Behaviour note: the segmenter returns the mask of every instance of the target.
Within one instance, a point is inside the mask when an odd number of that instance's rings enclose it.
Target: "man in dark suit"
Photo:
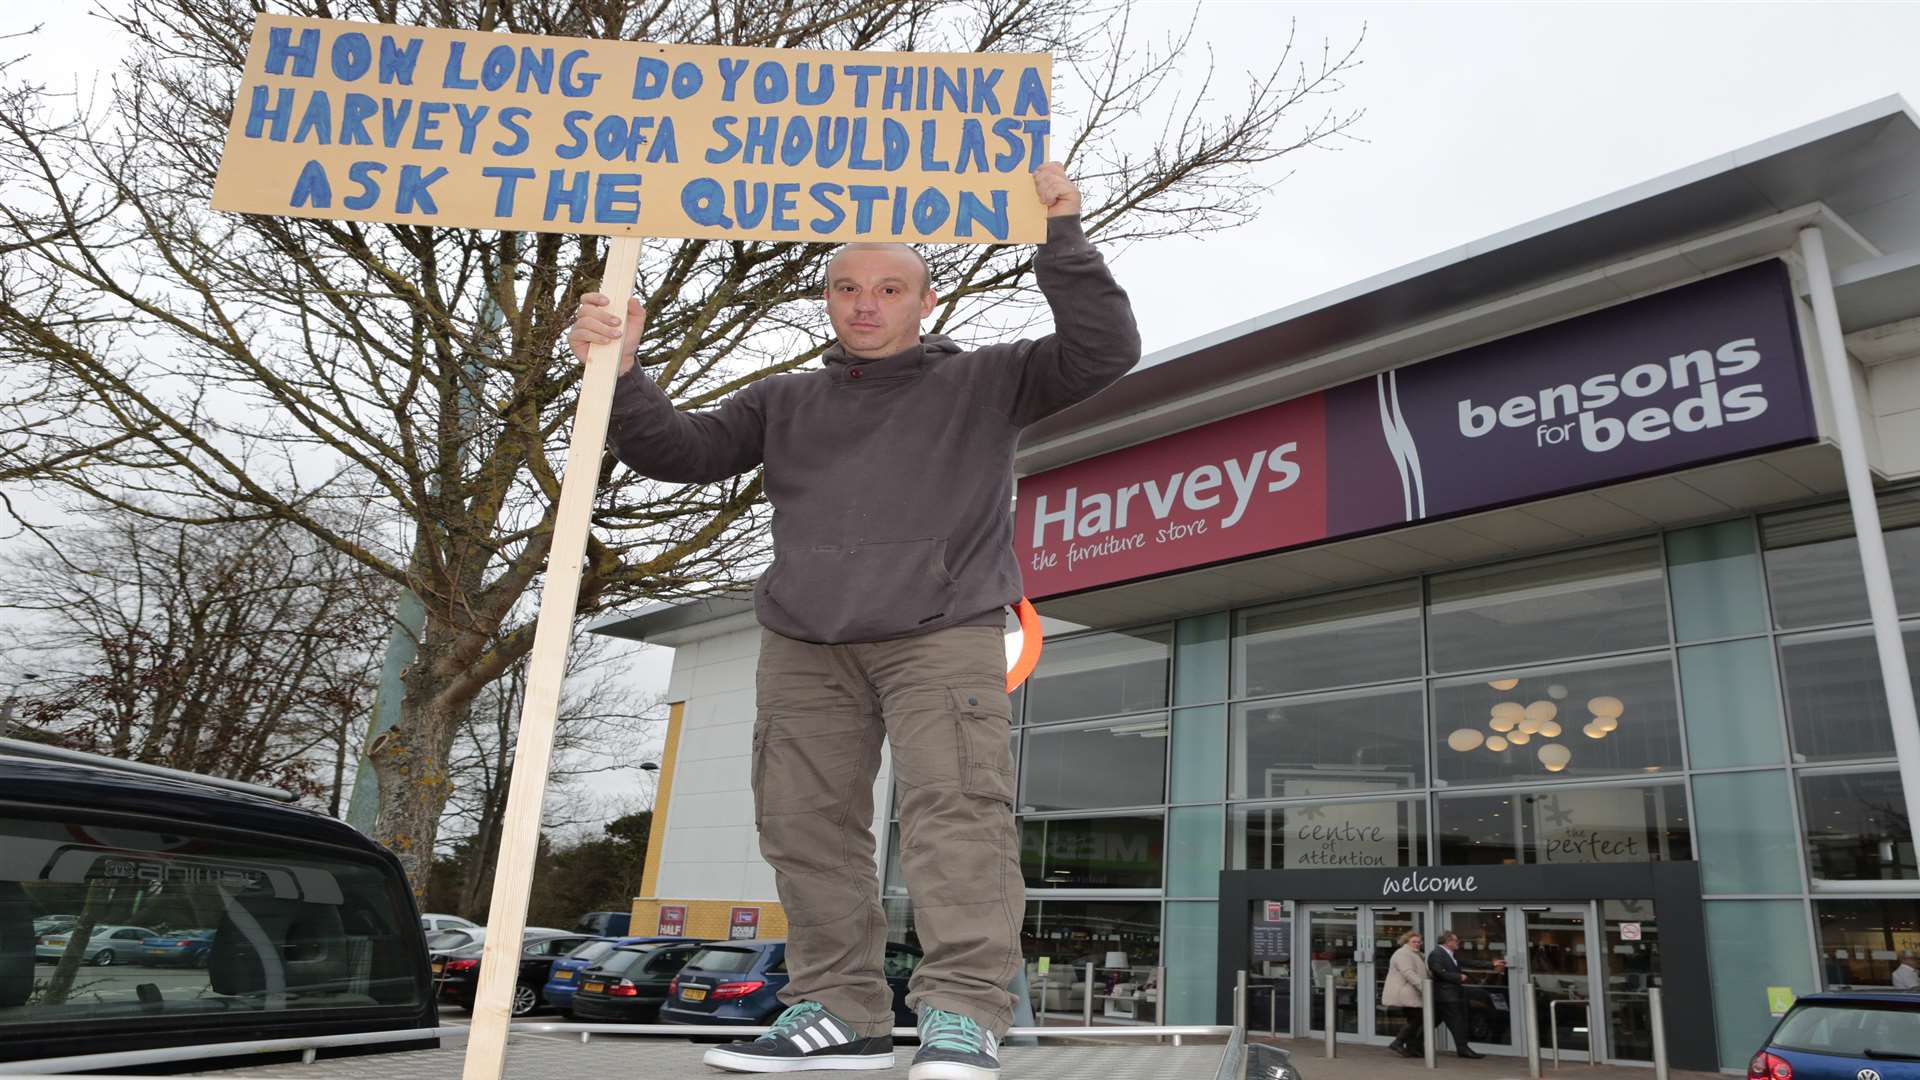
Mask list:
[[[1468,979],[1456,957],[1459,941],[1458,934],[1448,930],[1439,934],[1436,947],[1428,957],[1429,970],[1433,980],[1436,1023],[1444,1023],[1452,1034],[1457,1053],[1463,1058],[1480,1058],[1485,1056],[1470,1048],[1467,1002],[1463,987]],[[1504,960],[1495,960],[1496,969],[1504,969]]]

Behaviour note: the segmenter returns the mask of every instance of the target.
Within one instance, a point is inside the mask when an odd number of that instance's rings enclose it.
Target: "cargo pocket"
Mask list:
[[[966,794],[995,800],[1012,807],[1014,800],[1014,766],[1011,745],[1011,707],[1004,683],[971,685],[952,688],[948,691],[959,727],[958,740],[961,753],[961,785]]]
[[[756,721],[752,730],[750,765],[750,791],[753,802],[754,822],[757,830],[763,825],[765,813],[764,808],[766,796],[764,790],[766,729],[763,723]]]

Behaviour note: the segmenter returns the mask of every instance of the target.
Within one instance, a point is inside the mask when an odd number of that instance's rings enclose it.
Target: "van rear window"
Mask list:
[[[422,1004],[418,927],[404,885],[386,865],[328,846],[193,833],[167,824],[95,824],[76,817],[53,820],[0,816],[0,1041],[27,1027],[126,1018],[259,1019],[261,1014],[302,1010],[379,1009]]]

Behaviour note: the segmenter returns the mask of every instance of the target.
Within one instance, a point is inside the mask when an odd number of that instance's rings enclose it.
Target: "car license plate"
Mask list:
[[[703,987],[689,987],[683,989],[681,993],[682,1000],[690,1002],[704,1001],[708,995],[707,989]]]
[[[163,956],[167,955],[167,950],[155,948],[145,950],[146,954],[150,956]]]
[[[582,986],[587,992],[596,993],[602,992],[605,988],[605,984],[600,982],[587,982]]]
[[[432,974],[439,975],[443,973],[445,965],[442,963],[436,963],[432,965]]]
[[[574,973],[569,970],[562,970],[554,973],[554,979],[557,981],[568,981],[573,979]]]

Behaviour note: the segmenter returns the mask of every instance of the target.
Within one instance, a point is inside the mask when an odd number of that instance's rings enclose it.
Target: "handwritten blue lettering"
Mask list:
[[[724,190],[718,180],[710,178],[698,178],[684,185],[681,195],[682,209],[688,219],[700,225],[711,227],[732,228],[732,223],[725,214],[725,199]]]
[[[518,106],[511,106],[501,110],[498,119],[501,126],[509,131],[513,137],[512,141],[498,140],[493,144],[493,153],[502,156],[517,156],[525,152],[530,144],[530,135],[522,123],[533,115],[529,108]]]
[[[270,141],[285,142],[293,108],[294,93],[291,89],[284,88],[277,90],[272,107],[267,104],[268,87],[254,86],[251,90],[247,119],[244,130],[246,139],[260,139],[264,133]]]
[[[320,31],[316,28],[302,29],[297,45],[291,42],[291,27],[272,27],[269,32],[269,45],[265,61],[266,74],[279,75],[286,73],[286,66],[292,62],[292,76],[306,78],[314,76],[319,53]]]
[[[638,190],[642,182],[640,173],[601,174],[596,179],[594,211],[595,221],[599,223],[630,224],[637,223],[641,204]]]
[[[331,189],[324,167],[316,160],[309,160],[303,167],[296,181],[290,201],[291,208],[310,206],[316,209],[326,209],[331,207]]]
[[[404,46],[399,45],[390,34],[381,37],[378,79],[383,84],[397,83],[404,86],[411,86],[423,44],[420,38],[410,38]]]
[[[962,191],[958,193],[959,210],[955,220],[955,236],[962,238],[972,238],[975,224],[982,225],[996,240],[1004,242],[1009,234],[1008,193],[1004,188],[991,191],[991,206],[982,201],[978,193],[971,191]]]
[[[402,214],[416,212],[426,215],[434,215],[438,212],[429,190],[431,185],[447,175],[448,169],[444,167],[436,167],[430,172],[424,172],[420,166],[413,164],[402,165],[395,207],[396,212]]]
[[[330,65],[335,77],[344,81],[356,81],[366,75],[373,67],[374,57],[372,45],[365,34],[357,31],[348,31],[334,38],[330,51]]]
[[[489,166],[481,169],[481,176],[498,181],[494,213],[497,218],[511,218],[518,184],[521,180],[532,180],[536,174],[532,168]]]
[[[380,186],[376,177],[386,171],[387,167],[384,163],[373,161],[358,161],[350,165],[348,172],[350,180],[360,185],[360,193],[343,198],[342,205],[352,211],[364,211],[372,208],[377,202],[380,192]]]

